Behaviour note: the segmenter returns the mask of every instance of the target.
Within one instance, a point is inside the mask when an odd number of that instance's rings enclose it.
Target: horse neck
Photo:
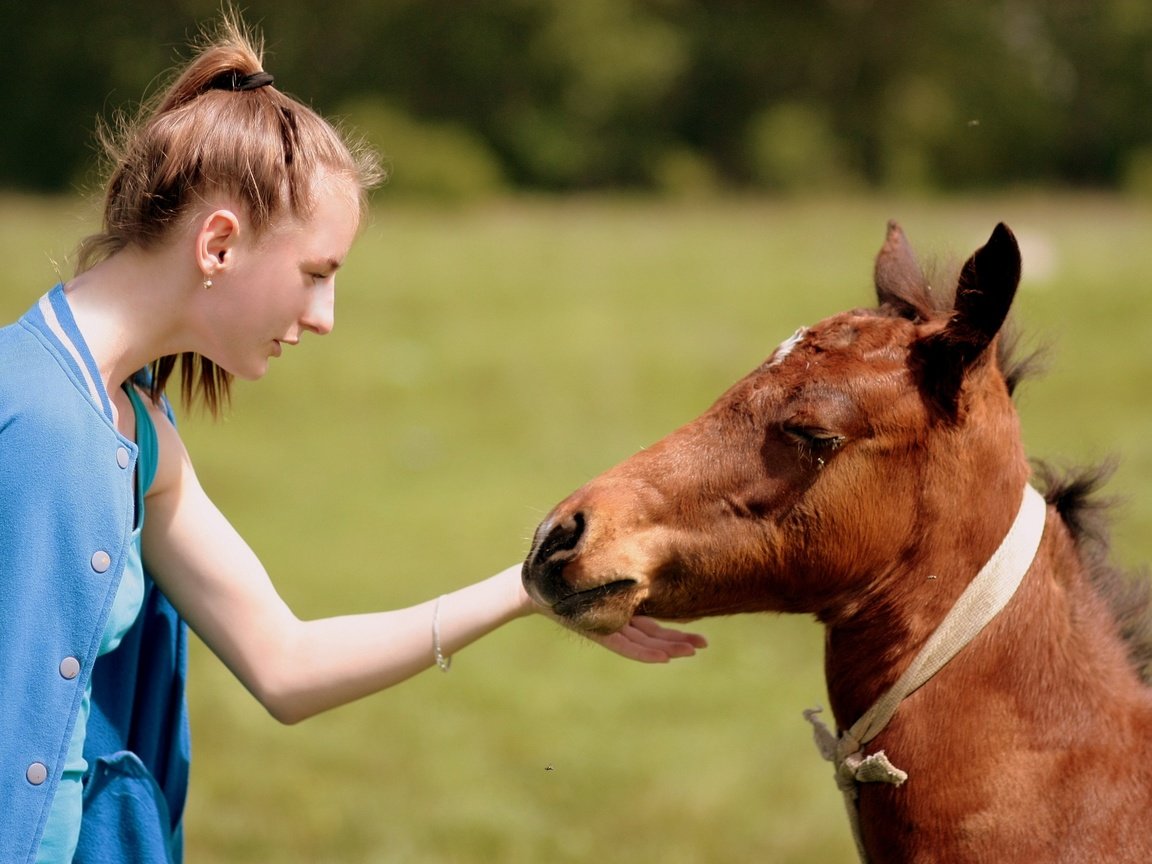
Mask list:
[[[1022,451],[999,465],[995,471],[974,472],[962,465],[957,455],[969,449],[959,446],[940,448],[941,455],[920,468],[913,480],[918,500],[903,505],[917,515],[907,531],[906,543],[879,572],[865,574],[866,585],[819,618],[826,624],[825,670],[833,712],[840,726],[847,728],[897,679],[999,545],[1016,516],[1028,470]],[[930,482],[933,477],[954,478],[947,485]]]
[[[862,784],[859,793],[861,831],[875,862],[954,861],[1091,861],[1120,836],[1132,814],[1148,812],[1152,775],[1143,758],[1152,729],[1152,691],[1140,683],[1109,612],[1088,578],[1069,532],[1054,510],[1049,511],[1040,550],[1014,597],[997,617],[939,673],[902,702],[889,724],[868,747],[869,752],[883,750],[910,781],[899,789],[885,784]],[[1088,818],[1093,835],[1062,834],[1071,813],[1082,813],[1086,802],[1106,816],[1103,822]],[[1128,843],[1124,861],[1149,860],[1146,853],[1132,858],[1131,850],[1149,848],[1145,837]],[[986,829],[972,834],[963,828],[976,813]],[[1079,852],[1069,851],[1067,843],[1079,844]]]
[[[1125,693],[1144,701],[1150,692],[1140,685],[1110,612],[1092,585],[1067,528],[1054,510],[1049,509],[1040,548],[1018,591],[1002,612],[931,681],[903,705],[896,715],[907,722],[920,706],[934,705],[932,723],[948,722],[949,714],[976,699],[982,689],[1012,690],[1029,695],[1037,718],[1068,713],[1076,705],[1094,703],[1093,694],[1106,694],[1122,701]],[[874,603],[869,612],[846,624],[828,626],[826,636],[826,677],[834,715],[843,729],[851,725],[904,671],[989,554],[982,543],[969,543],[968,555],[955,543],[895,573],[907,590],[890,592],[888,603]],[[997,514],[995,522],[1010,522],[1013,515]],[[958,583],[950,590],[941,584],[949,580]]]

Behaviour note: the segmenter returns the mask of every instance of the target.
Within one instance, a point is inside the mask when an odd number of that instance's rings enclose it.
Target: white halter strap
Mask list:
[[[837,783],[842,790],[861,861],[867,862],[860,834],[856,799],[858,782],[885,782],[900,786],[909,776],[890,763],[883,751],[865,756],[862,749],[885,728],[902,701],[939,671],[999,613],[1015,593],[1037,552],[1044,529],[1047,505],[1042,495],[1026,484],[1022,502],[1015,520],[999,547],[968,586],[901,676],[847,731],[836,737],[816,715],[821,708],[805,710],[804,715],[813,725],[817,745],[823,757],[834,764]]]

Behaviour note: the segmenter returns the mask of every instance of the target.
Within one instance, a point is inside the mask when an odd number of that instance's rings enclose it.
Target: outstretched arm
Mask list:
[[[538,610],[522,590],[518,565],[440,598],[407,608],[305,621],[296,617],[275,590],[260,560],[202,490],[177,432],[161,414],[154,414],[161,456],[156,477],[146,503],[143,555],[160,588],[199,636],[276,719],[289,724],[397,684],[434,664],[433,619],[436,612],[442,654],[448,656],[511,620]],[[665,662],[671,658],[690,655],[705,643],[701,637],[665,629],[646,619],[636,619],[628,629],[596,640],[625,657],[648,662]]]

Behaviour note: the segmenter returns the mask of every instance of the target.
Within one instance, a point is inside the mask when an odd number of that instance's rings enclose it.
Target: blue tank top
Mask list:
[[[133,406],[138,456],[135,471],[135,520],[122,576],[99,647],[98,657],[108,653],[117,647],[138,616],[144,595],[144,575],[141,554],[141,534],[144,516],[144,497],[155,476],[158,452],[155,428],[136,388],[130,383],[124,387]],[[83,751],[90,708],[91,684],[89,680],[75,725],[61,779],[52,806],[36,859],[37,864],[66,864],[72,860],[78,840],[82,818],[82,779],[88,767]]]

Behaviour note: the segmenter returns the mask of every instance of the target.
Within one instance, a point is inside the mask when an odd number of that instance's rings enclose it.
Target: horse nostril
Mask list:
[[[567,584],[564,575],[566,564],[577,556],[577,548],[585,532],[585,517],[580,511],[561,518],[550,518],[539,526],[532,548],[522,570],[522,578],[525,589],[536,602],[551,607],[573,592]]]
[[[585,527],[585,518],[582,512],[577,512],[552,525],[540,543],[533,558],[537,562],[542,564],[556,557],[570,558],[584,533]]]

